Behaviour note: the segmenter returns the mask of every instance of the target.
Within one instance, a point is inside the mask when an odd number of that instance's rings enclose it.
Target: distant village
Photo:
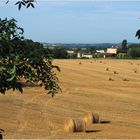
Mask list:
[[[93,47],[89,46],[83,47],[63,47],[63,48],[67,53],[69,57],[69,58],[73,58],[82,59],[82,58],[89,59],[101,57],[103,58],[112,57],[117,55],[117,51],[119,47],[120,46],[114,45],[113,47],[113,45],[110,47]],[[49,45],[45,45],[43,46],[51,50],[55,50],[58,46],[54,44],[55,45],[47,46]]]
[[[91,55],[91,52],[86,53],[86,48],[81,48],[82,51],[78,51],[77,54],[75,50],[67,50],[67,53],[70,55],[72,55],[76,53],[77,58],[80,58],[78,59],[82,58],[86,58],[90,59],[96,56],[99,56],[105,58],[111,56],[117,55],[117,48],[119,47],[115,46],[110,47],[112,48],[107,48],[106,50],[100,49],[102,50],[95,50],[94,56],[92,53]],[[84,51],[85,49],[85,53]]]

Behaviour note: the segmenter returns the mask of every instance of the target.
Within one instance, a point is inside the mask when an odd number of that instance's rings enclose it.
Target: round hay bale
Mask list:
[[[2,129],[0,129],[0,140],[3,140],[3,134],[4,130]]]
[[[75,132],[85,132],[86,126],[85,122],[83,121],[85,120],[79,119],[74,119],[73,122],[74,120],[75,128]]]
[[[0,140],[4,139],[3,138],[2,134],[0,134]]]
[[[70,119],[65,122],[64,131],[67,132],[74,132],[75,130],[75,124],[73,119]]]
[[[64,128],[65,132],[70,132],[68,133],[75,132],[85,132],[85,128],[86,128],[85,122],[81,119],[69,119],[68,122],[67,120]]]
[[[99,123],[99,115],[96,113],[91,112],[87,112],[84,116],[83,121],[84,119],[85,123],[91,123],[89,124],[94,123]]]
[[[100,122],[99,115],[97,113],[93,113],[93,123],[99,123]]]
[[[93,123],[93,113],[92,112],[88,112],[86,113],[85,114],[83,119],[87,125],[88,122],[89,123]]]

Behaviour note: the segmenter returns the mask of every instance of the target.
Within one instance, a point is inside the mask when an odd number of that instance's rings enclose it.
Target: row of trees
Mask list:
[[[118,50],[118,56],[116,57],[121,58],[123,59],[126,58],[132,59],[130,58],[135,59],[140,58],[140,45],[138,44],[132,44],[128,45],[127,40],[123,40],[121,46]]]
[[[77,53],[80,52],[86,53],[88,54],[92,54],[94,58],[99,58],[104,56],[101,55],[96,53],[97,48],[98,49],[102,49],[103,50],[107,48],[102,48],[90,47],[86,47],[85,50],[82,50],[82,48],[79,48],[75,49],[73,54],[69,54],[68,55],[67,50],[71,50],[74,51],[70,48],[56,47],[54,48],[49,50],[50,53],[53,58],[58,59],[73,59],[77,58]],[[129,44],[128,46],[127,40],[123,40],[121,44],[121,46],[120,44],[117,52],[117,56],[115,55],[109,57],[123,59],[129,58],[127,59],[139,59],[140,57],[140,45],[138,44]]]
[[[55,47],[55,48],[50,50],[50,54],[51,54],[53,58],[58,59],[65,59],[69,58],[69,56],[66,50],[66,49],[59,47]]]

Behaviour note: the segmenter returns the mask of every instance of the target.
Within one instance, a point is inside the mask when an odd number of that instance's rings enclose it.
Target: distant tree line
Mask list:
[[[83,48],[78,47],[78,48],[72,48],[57,46],[52,49],[50,49],[46,48],[46,54],[48,54],[52,57],[56,59],[76,59],[77,57],[77,53],[80,52],[86,54],[90,54],[94,57],[92,58],[99,58],[103,56],[101,55],[96,53],[96,50],[105,50],[107,49],[103,46],[104,47],[97,47],[95,46],[91,47],[85,46],[84,51]],[[121,44],[119,46],[117,53],[117,55],[113,55],[109,56],[112,58],[125,59],[139,59],[140,57],[140,45],[135,43],[136,44],[129,44],[128,45],[127,40],[123,40]],[[74,49],[74,53],[70,55],[71,54],[68,54],[67,50],[73,51]]]
[[[85,54],[90,54],[94,56],[92,57],[96,57],[96,55],[95,55],[97,48],[98,50],[102,49],[100,50],[104,50],[108,47],[106,45],[101,47],[102,46],[93,46],[95,45],[91,46],[90,44],[76,44],[78,45],[74,44],[75,45],[70,44],[66,45],[68,44],[59,44],[57,47],[57,44],[54,48],[54,46],[45,45],[44,48],[48,49],[49,52],[53,58],[58,59],[76,59],[77,57],[77,53],[79,52]],[[72,54],[70,54],[66,51],[74,51],[74,53]]]
[[[133,44],[129,44],[128,46],[127,40],[123,40],[121,45],[119,49],[118,48],[118,53],[117,58],[124,59],[126,58],[131,59],[140,59],[140,44],[135,44],[137,43]]]
[[[60,47],[56,47],[53,49],[49,50],[51,55],[52,55],[53,58],[58,59],[65,59],[69,58],[68,54],[66,50],[66,49]]]

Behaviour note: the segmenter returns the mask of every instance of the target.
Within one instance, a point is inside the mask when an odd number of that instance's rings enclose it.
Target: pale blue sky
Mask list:
[[[34,39],[32,40],[36,41],[52,43],[100,43],[107,42],[116,43],[120,42],[124,39],[126,39],[130,42],[139,42],[135,37],[136,32],[140,27],[140,1],[132,1],[128,0],[118,1],[109,0],[87,1],[88,0],[83,1],[73,0],[69,1],[63,0],[64,1],[59,0],[39,1],[35,5],[35,9],[28,9],[22,8],[20,12],[14,4],[10,3],[6,5],[1,2],[0,7],[0,17],[3,18],[7,17],[10,18],[14,18],[18,21],[18,25],[24,28],[25,32],[24,34],[26,38]]]

